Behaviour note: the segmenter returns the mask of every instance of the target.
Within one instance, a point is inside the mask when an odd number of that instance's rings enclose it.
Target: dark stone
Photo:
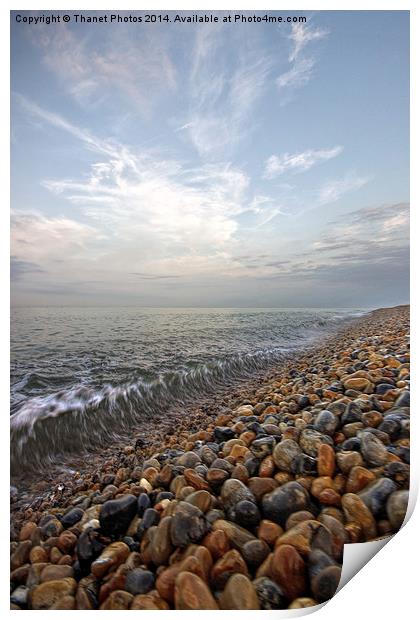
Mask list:
[[[258,474],[260,463],[259,459],[254,456],[249,458],[244,461],[244,465],[246,468],[248,472],[250,477],[253,477],[258,475]]]
[[[291,471],[296,474],[317,474],[317,459],[302,453],[294,458],[291,464]]]
[[[136,537],[140,540],[146,530],[153,526],[159,524],[160,516],[158,511],[152,508],[147,508],[144,513],[143,517],[138,525],[137,530]]]
[[[171,519],[170,530],[171,542],[176,547],[186,547],[191,543],[195,543],[199,542],[208,530],[209,526],[201,510],[195,506],[182,500],[178,505],[174,514]]]
[[[310,405],[310,401],[308,396],[302,396],[298,399],[297,403],[301,410],[309,406]]]
[[[170,499],[170,500],[174,499],[174,495],[172,492],[166,491],[161,491],[156,495],[155,502],[156,503],[158,503],[165,499]]]
[[[374,516],[378,516],[385,508],[386,501],[389,495],[398,489],[397,484],[390,479],[385,477],[369,483],[364,489],[358,493],[358,495]]]
[[[364,432],[360,434],[361,448],[361,452],[365,461],[371,466],[375,467],[383,465],[387,462],[388,459],[387,450],[383,443],[371,432]]]
[[[355,451],[360,452],[361,448],[361,442],[360,438],[356,437],[352,437],[347,439],[341,444],[340,445],[341,449],[345,451]]]
[[[330,566],[323,569],[311,582],[312,591],[315,599],[320,602],[325,602],[333,597],[338,587],[340,581],[342,568],[339,566]]]
[[[125,533],[130,523],[136,514],[137,512],[137,497],[131,494],[127,494],[117,499],[108,501],[103,504],[99,517],[100,525],[102,533],[109,536],[117,537]]]
[[[125,585],[125,589],[133,595],[144,594],[148,592],[154,588],[155,580],[155,576],[151,571],[145,570],[141,568],[135,568],[128,572],[126,576]]]
[[[311,551],[308,557],[308,572],[311,579],[315,577],[325,568],[329,566],[335,566],[338,564],[328,554],[323,551],[319,549],[316,549]]]
[[[273,449],[276,444],[276,439],[272,436],[268,435],[260,438],[261,439],[256,439],[251,443],[250,448],[251,452],[258,458],[261,459],[267,456],[272,454]],[[263,434],[265,429],[262,429]]]
[[[406,390],[404,390],[398,397],[396,401],[394,406],[397,407],[410,407],[410,391]]]
[[[341,417],[341,424],[344,425],[350,423],[361,421],[363,413],[359,406],[351,401],[347,406],[344,412]]]
[[[304,487],[295,481],[287,483],[276,489],[271,493],[264,495],[262,501],[262,508],[264,517],[277,523],[284,526],[287,519],[292,513],[302,510],[308,509],[310,505],[310,498],[308,493]]]
[[[265,610],[278,609],[287,609],[289,604],[289,603],[281,587],[267,577],[260,577],[252,582],[257,594],[260,603],[261,609]]]
[[[245,543],[241,549],[241,553],[246,562],[248,566],[254,569],[261,565],[262,563],[270,553],[270,549],[268,545],[264,541],[257,539],[251,540]]]
[[[225,512],[219,509],[211,509],[206,513],[205,517],[208,524],[210,526],[217,520],[221,519],[225,519]]]
[[[386,394],[387,391],[390,390],[394,389],[396,387],[392,384],[388,383],[380,383],[376,385],[375,392],[377,394],[382,395]]]
[[[227,427],[225,427],[217,426],[216,428],[215,426],[213,433],[215,440],[219,443],[225,442],[235,437],[235,433],[231,428]]]
[[[85,575],[89,574],[91,564],[101,553],[105,546],[99,540],[99,535],[97,531],[93,530],[87,530],[79,536],[76,546],[76,554],[79,564],[81,574]]]
[[[143,517],[144,513],[147,509],[151,507],[151,503],[149,497],[147,493],[142,493],[138,496],[137,505],[137,514],[141,517]]]
[[[221,469],[229,473],[233,472],[234,466],[225,459],[220,458],[216,458],[213,462],[211,466],[211,469]]]
[[[255,503],[248,500],[242,500],[236,504],[232,511],[233,520],[241,526],[249,529],[255,527],[261,521],[261,516],[257,506],[256,507]]]
[[[129,548],[131,552],[140,550],[139,549],[139,543],[136,541],[130,536],[126,536],[121,539]]]
[[[391,462],[386,465],[383,472],[385,477],[389,478],[395,482],[399,486],[405,488],[409,488],[410,476],[410,467],[406,463],[398,462]]]
[[[315,420],[314,426],[316,430],[323,434],[332,435],[335,431],[338,424],[338,420],[336,416],[331,412],[327,410],[322,410],[317,416]]]
[[[79,507],[75,507],[67,511],[60,519],[62,524],[65,529],[70,528],[81,520],[85,512]]]
[[[391,418],[387,418],[378,426],[378,430],[379,430],[387,434],[393,441],[399,438],[399,436],[401,429],[401,425],[399,421]]]
[[[220,495],[222,503],[225,509],[234,509],[238,503],[244,500],[248,500],[254,503],[256,502],[255,498],[253,494],[244,483],[236,479],[229,479],[224,482]]]

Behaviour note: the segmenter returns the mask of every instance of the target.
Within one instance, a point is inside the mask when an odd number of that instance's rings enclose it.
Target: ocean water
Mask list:
[[[32,308],[21,307],[11,309],[11,476],[59,461],[66,455],[81,453],[85,450],[125,436],[133,430],[146,429],[157,414],[187,405],[239,381],[251,378],[258,373],[273,367],[297,350],[304,348],[316,339],[334,331],[347,319],[363,314],[364,310],[222,309],[158,309],[126,307],[46,307]]]

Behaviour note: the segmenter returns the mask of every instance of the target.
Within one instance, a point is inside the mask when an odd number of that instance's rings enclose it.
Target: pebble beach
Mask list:
[[[11,497],[11,609],[193,610],[204,609],[276,610],[310,607],[332,598],[340,582],[344,545],[374,540],[397,532],[404,520],[408,502],[410,450],[410,389],[409,306],[378,309],[343,325],[337,332],[288,359],[266,378],[251,383],[209,406],[183,412],[176,421],[162,420],[146,440],[134,428],[132,441],[109,447],[103,454],[56,481],[49,481],[36,500],[24,501],[14,492]]]

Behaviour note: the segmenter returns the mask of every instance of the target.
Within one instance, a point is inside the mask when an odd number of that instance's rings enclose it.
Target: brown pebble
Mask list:
[[[285,526],[286,531],[289,530],[299,523],[305,521],[314,519],[314,515],[310,512],[306,510],[301,510],[303,511],[298,511],[291,514],[286,521]]]
[[[91,572],[98,578],[102,578],[111,568],[124,562],[130,552],[129,548],[124,542],[115,542],[106,547],[102,553],[91,565]]]
[[[346,493],[357,493],[361,490],[368,484],[374,480],[375,480],[375,475],[369,470],[363,467],[359,466],[355,466],[350,470],[346,484]]]
[[[19,537],[19,541],[22,541],[30,539],[33,532],[37,529],[37,525],[30,521],[23,525],[20,531]]]
[[[223,592],[220,598],[220,605],[221,609],[240,610],[255,610],[260,609],[259,599],[253,585],[247,576],[240,574],[236,574],[231,576],[227,582]]]
[[[299,597],[301,598],[297,598],[289,605],[288,609],[299,609],[311,607],[317,605],[319,603],[312,598],[306,597]]]
[[[287,598],[292,600],[305,593],[307,585],[306,580],[306,568],[304,560],[293,546],[289,545],[281,545],[275,549],[271,563],[271,571],[272,577],[282,588]]]
[[[209,486],[207,482],[193,469],[185,469],[183,474],[188,484],[193,487],[197,490],[208,490]]]
[[[257,477],[251,477],[248,482],[248,487],[258,501],[267,493],[271,492],[278,487],[277,483],[273,478]]]
[[[371,512],[360,498],[355,494],[349,493],[342,496],[342,504],[345,515],[348,522],[354,521],[361,526],[364,534],[365,540],[370,540],[376,537],[377,533],[375,520]]]
[[[45,582],[50,581],[60,580],[69,577],[73,577],[73,567],[64,565],[58,566],[60,565],[48,564],[43,570],[41,574],[40,579],[41,583]]]
[[[174,600],[174,596],[175,582],[177,575],[181,572],[182,562],[177,563],[172,565],[167,568],[160,573],[156,581],[156,588],[161,597],[166,601],[173,604]]]
[[[114,590],[110,595],[104,602],[100,607],[101,610],[125,610],[129,609],[133,600],[133,595],[123,590]]]
[[[130,607],[131,610],[168,610],[169,606],[162,598],[156,595],[150,594],[143,594],[139,595],[136,595],[133,600]]]
[[[59,549],[57,549],[59,548],[55,546],[50,549],[50,561],[55,564],[58,564],[63,555]]]
[[[262,540],[271,546],[273,546],[279,536],[281,536],[284,532],[283,528],[275,522],[266,519],[262,519],[258,527],[257,535],[260,540]],[[313,518],[311,514],[311,518]]]
[[[230,576],[235,573],[240,573],[248,575],[248,570],[246,564],[240,553],[235,549],[229,551],[213,565],[211,576],[211,581],[215,589],[219,589],[223,588]]]
[[[30,551],[29,556],[29,560],[31,564],[33,564],[43,562],[48,562],[49,558],[49,554],[48,553],[45,549],[40,546],[34,546]]]
[[[45,582],[37,586],[30,592],[29,599],[30,602],[29,607],[34,610],[49,609],[55,604],[66,596],[73,596],[76,590],[77,584],[73,578],[64,578],[66,579]]]
[[[31,541],[26,540],[19,543],[16,549],[11,556],[11,570],[13,570],[27,563],[28,563],[29,558],[32,545]]]
[[[217,610],[219,608],[207,584],[195,574],[187,572],[180,572],[177,576],[175,582],[175,609],[180,610]]]
[[[330,445],[326,444],[320,444],[318,448],[318,459],[317,463],[318,473],[319,476],[325,476],[332,477],[334,473],[336,465],[334,449]]]
[[[225,531],[219,529],[209,533],[203,540],[202,543],[210,552],[214,560],[216,560],[223,556],[230,548],[229,539]]]

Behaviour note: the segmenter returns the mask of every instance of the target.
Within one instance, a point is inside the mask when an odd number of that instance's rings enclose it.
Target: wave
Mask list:
[[[56,460],[59,455],[87,450],[111,440],[120,438],[136,424],[148,421],[171,406],[182,406],[225,385],[230,380],[248,377],[274,363],[284,360],[289,352],[283,346],[242,355],[236,354],[225,359],[215,360],[190,368],[186,367],[178,371],[165,373],[152,380],[139,379],[135,382],[115,386],[108,384],[99,389],[80,384],[69,389],[44,396],[30,397],[10,419],[11,437],[11,471],[16,477],[22,469],[38,469]]]
[[[19,391],[25,386],[41,388],[52,378],[49,385],[50,393],[42,393],[16,399],[17,410],[10,417],[11,441],[11,468],[12,478],[57,462],[60,456],[82,453],[92,449],[107,447],[110,442],[121,439],[153,422],[156,417],[170,409],[178,409],[238,380],[244,380],[284,360],[295,350],[300,348],[349,316],[347,313],[302,322],[283,335],[283,346],[261,348],[252,352],[233,353],[212,359],[194,358],[185,359],[176,370],[154,373],[146,370],[129,380],[109,382],[98,386],[92,385],[75,376],[77,383],[69,385],[67,372],[61,390],[57,390],[58,377],[56,373],[47,376],[37,372],[28,373],[15,387]]]

